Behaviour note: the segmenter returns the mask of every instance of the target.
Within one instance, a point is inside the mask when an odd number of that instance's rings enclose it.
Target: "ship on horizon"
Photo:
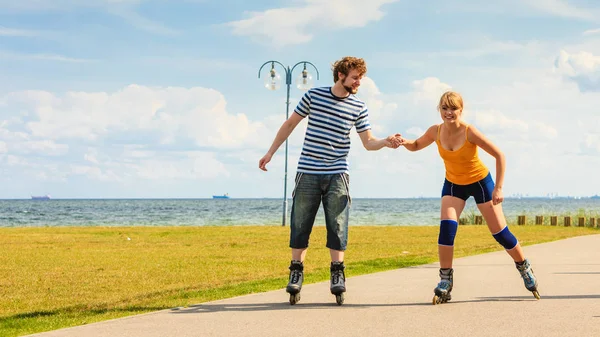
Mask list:
[[[222,195],[213,195],[212,198],[215,199],[230,199],[229,195],[227,194],[229,193],[226,193]]]
[[[49,195],[44,195],[40,196],[31,196],[31,199],[34,200],[50,200],[51,198],[51,196]]]

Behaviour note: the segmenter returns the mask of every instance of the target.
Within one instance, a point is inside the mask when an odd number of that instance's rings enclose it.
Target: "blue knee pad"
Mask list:
[[[438,245],[450,246],[454,246],[454,241],[457,231],[458,226],[458,222],[454,220],[441,220],[440,226],[440,230],[438,240]]]
[[[510,231],[507,225],[504,229],[499,232],[495,234],[493,234],[493,236],[497,242],[501,245],[507,250],[513,249],[518,243],[517,239],[516,238]]]

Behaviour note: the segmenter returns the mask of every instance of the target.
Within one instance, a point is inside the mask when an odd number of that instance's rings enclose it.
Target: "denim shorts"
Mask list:
[[[490,201],[492,198],[492,194],[495,186],[490,172],[486,177],[479,181],[468,185],[457,185],[445,179],[442,191],[442,197],[447,195],[457,197],[466,201],[471,196],[473,196],[477,204],[481,204]]]
[[[323,203],[327,234],[327,240],[326,247],[335,250],[342,251],[346,250],[348,235],[348,224],[351,199],[349,193],[349,175],[345,173],[333,174],[320,174],[298,173],[296,177],[296,184],[292,195],[293,201],[290,225],[291,229],[290,236],[290,247],[298,249],[308,248],[309,239],[320,204]]]

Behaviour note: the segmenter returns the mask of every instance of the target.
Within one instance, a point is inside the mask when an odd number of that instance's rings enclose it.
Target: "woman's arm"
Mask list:
[[[432,125],[422,136],[415,140],[411,140],[403,139],[402,145],[409,151],[418,151],[425,148],[434,142],[436,138],[438,125]]]
[[[493,201],[494,205],[503,202],[502,188],[504,183],[504,177],[506,165],[505,157],[502,151],[488,139],[478,130],[474,126],[470,126],[467,134],[468,140],[481,148],[496,159],[496,182],[493,197]]]

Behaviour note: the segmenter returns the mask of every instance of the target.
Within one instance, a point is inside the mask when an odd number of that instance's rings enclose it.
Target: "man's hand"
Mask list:
[[[259,168],[264,171],[267,171],[266,165],[271,161],[272,155],[268,153],[264,156],[264,157],[260,159],[259,164]]]
[[[402,145],[404,140],[401,136],[400,134],[393,134],[395,135],[388,136],[386,139],[386,146],[392,148],[396,149]]]

